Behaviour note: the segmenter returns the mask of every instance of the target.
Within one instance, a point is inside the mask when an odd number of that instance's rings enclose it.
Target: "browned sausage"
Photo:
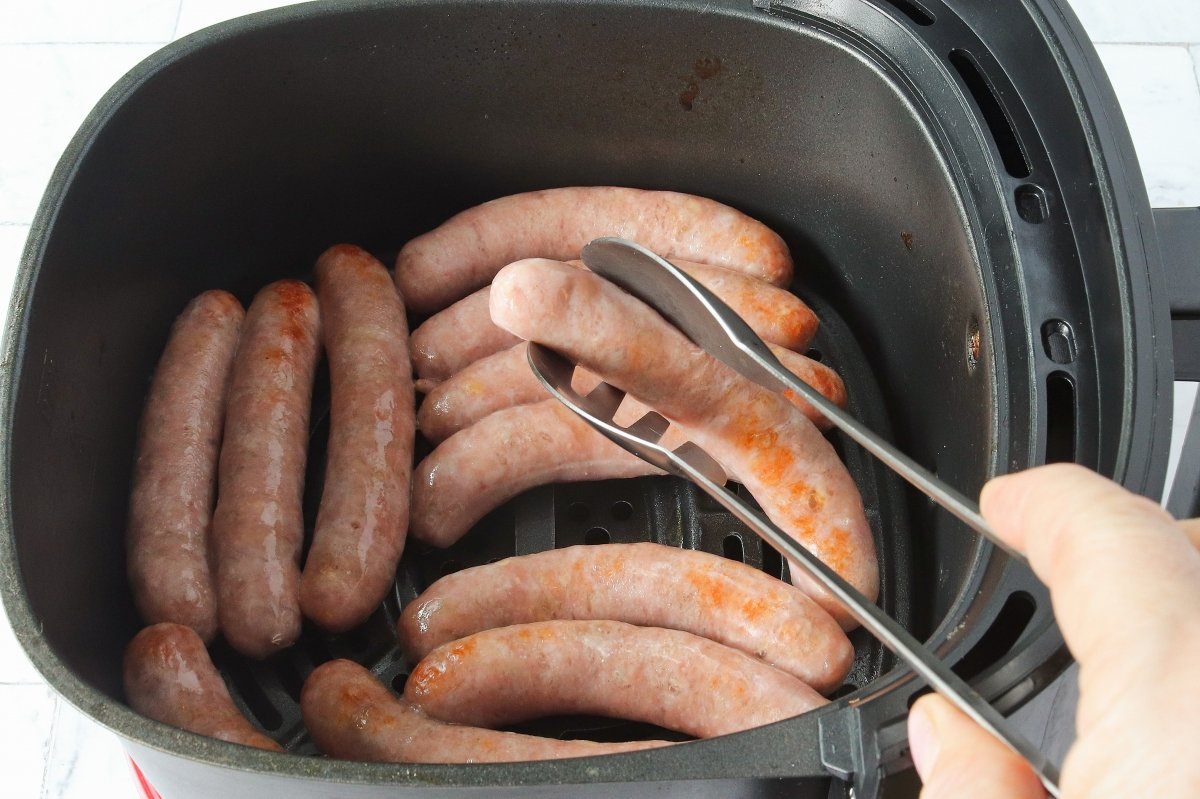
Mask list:
[[[552,620],[485,630],[436,648],[419,663],[406,683],[405,698],[436,718],[455,723],[492,727],[554,715],[581,713],[646,722],[701,738],[728,734],[789,718],[825,704],[826,700],[803,681],[736,650],[688,632],[631,625],[615,621],[572,621]]]
[[[135,602],[142,619],[150,624],[167,621],[188,625],[206,641],[211,641],[218,629],[217,603],[209,557],[209,534],[216,490],[217,466],[231,365],[244,312],[239,302],[226,291],[208,291],[192,300],[175,322],[153,378],[140,425],[127,528],[127,568]]]
[[[507,350],[483,358],[471,364],[447,380],[441,382],[427,381],[424,386],[426,396],[418,412],[418,427],[426,438],[436,444],[501,408],[541,401],[549,396],[532,371],[527,361],[526,346],[522,343]],[[803,355],[772,345],[768,345],[785,367],[839,406],[845,406],[846,394],[843,382],[834,370]],[[795,395],[794,402],[821,429],[829,428],[830,423],[804,400]],[[582,392],[594,387],[598,379],[584,377],[582,372],[575,384]]]
[[[792,262],[785,243],[770,229],[738,211],[708,199],[679,193],[615,187],[576,187],[537,191],[503,197],[462,212],[432,231],[412,240],[399,252],[394,276],[409,309],[421,315],[437,311],[488,283],[502,266],[522,258],[542,257],[568,260],[578,258],[584,245],[599,236],[618,236],[636,241],[664,256],[736,269],[784,287],[792,280]]]
[[[218,502],[212,523],[217,565],[218,606],[222,632],[233,647],[252,657],[262,658],[290,645],[300,632],[299,583],[299,557],[304,534],[301,504],[303,490],[312,385],[318,353],[319,321],[316,298],[306,284],[288,279],[262,288],[248,310],[234,363],[220,462]]]
[[[579,740],[558,740],[443,723],[427,717],[424,712],[397,698],[368,671],[357,664],[346,660],[334,660],[317,667],[305,682],[301,697],[301,708],[305,724],[318,748],[325,754],[342,759],[377,762],[452,763],[513,762],[598,755],[640,750],[667,745],[666,741],[643,741],[619,743],[601,743]]]
[[[301,580],[300,601],[305,615],[330,632],[342,632],[362,622],[380,604],[392,584],[407,532],[414,433],[414,398],[404,306],[386,269],[371,254],[351,245],[337,245],[318,258],[315,270],[322,317],[322,331],[329,363],[332,397],[326,477],[313,538]]]
[[[282,752],[283,748],[252,725],[236,708],[224,683],[212,663],[203,642],[190,627],[171,623],[161,623],[142,629],[126,647],[123,670],[124,687],[127,700],[135,711],[150,718],[202,735],[257,748]]]
[[[872,601],[878,592],[878,568],[872,536],[856,486],[830,444],[789,400],[746,379],[700,349],[647,306],[596,275],[547,260],[531,260],[507,266],[492,283],[491,311],[494,321],[516,335],[551,346],[663,414],[742,482],[776,524],[791,534]],[[795,580],[844,625],[854,624],[844,609],[802,572],[794,568]]]
[[[484,287],[431,317],[413,332],[413,355],[416,374],[425,379],[447,379],[477,360],[514,345],[519,339],[492,323],[489,310],[490,287]],[[735,270],[675,259],[674,263],[710,290],[747,321],[750,327],[767,342],[794,351],[801,350],[809,344],[818,327],[818,319],[805,303],[790,292]],[[582,262],[570,261],[571,265],[583,268]]]
[[[838,624],[803,592],[750,566],[704,552],[651,543],[569,547],[516,557],[456,572],[439,579],[403,609],[397,634],[407,657],[416,662],[436,647],[483,630],[546,620],[607,620],[686,631],[737,649],[796,677],[822,693],[838,688],[851,667],[854,649]]]

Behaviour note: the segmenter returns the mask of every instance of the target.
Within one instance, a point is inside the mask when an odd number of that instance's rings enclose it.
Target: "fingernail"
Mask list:
[[[932,719],[919,703],[910,712],[908,724],[909,743],[912,760],[919,775],[924,782],[936,759],[939,747],[939,740]]]

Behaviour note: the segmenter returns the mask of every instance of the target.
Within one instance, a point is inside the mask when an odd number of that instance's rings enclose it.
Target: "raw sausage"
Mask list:
[[[426,438],[436,444],[501,408],[541,401],[549,396],[528,365],[525,344],[521,343],[505,351],[488,356],[471,364],[447,380],[440,382],[428,381],[423,386],[426,396],[418,412],[418,427]],[[843,382],[834,370],[805,356],[774,345],[768,345],[785,367],[839,406],[845,406],[846,394]],[[821,414],[798,396],[793,399],[799,408],[821,429],[829,428],[830,424]],[[593,376],[588,378],[581,374],[576,380],[576,387],[582,391],[592,389],[599,380]]]
[[[616,187],[574,187],[537,191],[500,198],[459,213],[439,227],[408,242],[401,251],[396,262],[395,279],[410,311],[422,314],[434,313],[488,283],[502,266],[522,258],[542,257],[566,260],[578,258],[584,245],[598,236],[616,236],[634,240],[663,256],[733,268],[783,287],[790,283],[793,263],[783,240],[766,226],[740,212],[709,199],[679,193]]]
[[[417,466],[413,476],[413,495],[410,534],[419,540],[441,547],[452,545],[488,512],[522,491],[548,483],[623,478],[662,473],[598,434],[554,398],[533,404],[502,409],[444,441]]]
[[[413,331],[411,344],[414,371],[419,378],[441,380],[449,377],[475,361],[513,346],[519,339],[491,322],[489,311],[490,289],[485,286],[430,317]]]
[[[318,748],[327,755],[345,759],[376,762],[451,763],[513,762],[598,755],[641,750],[667,745],[666,741],[642,741],[615,743],[601,743],[579,740],[561,740],[448,724],[429,718],[420,710],[397,698],[366,669],[348,660],[334,660],[317,667],[305,682],[301,696],[301,709],[305,724]]]
[[[304,614],[329,632],[342,632],[360,623],[380,604],[393,582],[408,527],[410,483],[415,428],[414,398],[404,306],[386,269],[372,255],[352,245],[335,245],[319,257],[315,270],[331,384],[331,417],[326,477],[311,546],[301,579],[300,600]]]
[[[685,631],[636,626],[616,621],[569,621],[555,620],[485,630],[434,649],[414,669],[405,686],[405,698],[434,717],[455,723],[492,727],[548,716],[579,713],[646,722],[701,738],[733,733],[788,718],[826,704],[826,700],[801,680],[734,649]]]
[[[414,476],[411,534],[419,539],[443,547],[454,543],[487,513],[522,491],[546,483],[612,479],[661,473],[613,444],[553,399],[496,410],[446,438],[418,465]],[[430,434],[436,435],[443,420],[471,421],[470,414],[488,411],[490,406],[516,400],[529,401],[541,389],[528,366],[515,363],[504,365],[522,376],[510,382],[497,378],[495,389],[485,380],[468,383],[462,392],[432,393],[425,399],[419,419],[432,419]],[[818,389],[842,405],[845,399],[844,388],[835,373],[794,353],[792,357],[821,368],[812,372]],[[632,397],[627,396],[614,417],[619,424],[629,425],[651,409]],[[687,432],[673,424],[660,443],[672,449],[687,440]],[[578,369],[573,384],[577,392],[592,390],[600,378]],[[477,367],[473,365],[448,383],[466,383]],[[736,463],[722,463],[728,474],[738,480]],[[478,363],[480,372],[494,363],[490,358]],[[797,396],[794,404],[815,413]]]
[[[452,573],[438,580],[404,608],[398,626],[398,636],[406,656],[415,663],[434,648],[482,630],[553,619],[578,620],[610,620],[690,632],[741,651],[798,678],[822,693],[838,688],[853,663],[854,649],[837,623],[800,590],[747,565],[701,551],[650,543],[582,545],[510,558]]]
[[[300,632],[301,621],[299,602],[299,558],[304,534],[301,504],[303,490],[312,385],[318,353],[319,323],[317,300],[306,284],[286,279],[269,285],[258,293],[247,312],[234,364],[219,469],[218,501],[212,525],[217,567],[218,608],[222,632],[233,647],[250,657],[263,658],[292,644]]]
[[[479,359],[512,346],[520,339],[492,323],[489,310],[490,287],[484,287],[433,316],[413,332],[413,355],[416,372],[421,378],[446,379]],[[798,352],[809,344],[819,325],[817,317],[805,303],[790,292],[735,270],[674,259],[673,263],[709,289],[747,321],[751,328],[766,341]],[[580,261],[570,261],[571,265],[584,268]]]
[[[143,629],[128,644],[124,658],[123,675],[126,698],[133,709],[145,716],[198,734],[257,748],[280,752],[284,751],[280,745],[253,726],[236,708],[224,683],[213,665],[203,642],[191,628],[180,624],[160,623]]]
[[[490,311],[495,322],[516,335],[553,347],[664,415],[743,483],[770,518],[872,601],[878,593],[878,568],[871,531],[855,484],[831,446],[810,421],[787,399],[750,381],[700,349],[647,306],[596,275],[550,261],[530,260],[507,266],[494,280]],[[799,569],[793,569],[794,579],[844,625],[854,624],[848,613]]]
[[[209,557],[209,535],[216,490],[217,466],[231,366],[244,313],[241,304],[227,291],[207,291],[191,301],[175,322],[153,378],[140,425],[130,503],[127,536],[127,568],[135,602],[142,619],[149,624],[168,621],[190,626],[206,641],[211,641],[218,630],[216,597]]]

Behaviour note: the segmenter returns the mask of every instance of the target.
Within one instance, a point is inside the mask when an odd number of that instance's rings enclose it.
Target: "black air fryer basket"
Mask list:
[[[306,277],[317,254],[335,241],[358,242],[386,260],[407,240],[466,207],[505,194],[552,186],[610,184],[693,192],[736,206],[781,232],[797,258],[796,290],[824,320],[815,350],[846,379],[853,413],[963,492],[976,493],[988,476],[1050,461],[1079,461],[1149,496],[1160,493],[1168,453],[1173,369],[1170,313],[1156,221],[1183,237],[1200,230],[1193,216],[1152,217],[1127,132],[1096,56],[1071,13],[1052,0],[997,5],[973,0],[552,0],[356,2],[302,5],[234,20],[168,46],[131,71],[96,107],[63,156],[32,227],[8,324],[1,392],[4,602],[27,653],[57,692],[118,735],[164,797],[634,796],[705,796],[878,797],[882,778],[907,766],[904,717],[921,684],[860,630],[853,674],[830,707],[749,732],[652,751],[581,760],[493,765],[380,765],[317,758],[299,723],[296,698],[307,673],[329,657],[353,657],[398,687],[405,674],[391,628],[398,608],[444,572],[496,558],[586,542],[652,540],[710,550],[781,575],[781,559],[689,486],[667,478],[547,487],[517,497],[447,551],[409,545],[391,598],[364,627],[334,639],[308,630],[294,649],[258,665],[217,648],[213,654],[243,709],[293,753],[271,754],[200,737],[139,717],[122,703],[121,650],[139,627],[125,579],[123,541],[136,419],[171,320],[198,291],[227,287],[247,302],[259,286],[284,275]],[[1003,711],[1036,694],[1069,663],[1042,585],[838,436],[833,439],[861,488],[881,556],[882,607],[930,644]],[[604,739],[647,732],[606,720],[571,718],[549,721],[537,731]],[[308,496],[319,497],[328,388],[317,389]]]

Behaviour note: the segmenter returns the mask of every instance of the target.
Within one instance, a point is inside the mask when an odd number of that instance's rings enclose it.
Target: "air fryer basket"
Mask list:
[[[695,192],[737,206],[781,232],[797,258],[796,290],[824,320],[815,349],[846,378],[853,412],[959,489],[972,494],[991,475],[1050,460],[1077,460],[1147,494],[1162,487],[1170,422],[1169,320],[1148,204],[1116,104],[1075,21],[1048,0],[1008,8],[999,24],[988,4],[863,0],[562,0],[366,2],[317,3],[255,15],[201,32],[155,54],[119,83],[91,114],[63,157],[32,228],[6,336],[2,455],[4,601],[29,655],[60,694],[118,733],[163,795],[357,797],[465,794],[486,786],[489,795],[614,795],[632,790],[684,796],[843,796],[852,782],[860,799],[878,795],[881,777],[906,765],[903,717],[920,684],[860,631],[854,672],[836,702],[817,712],[744,733],[650,752],[547,763],[454,766],[360,764],[255,751],[195,736],[139,717],[121,703],[121,649],[140,626],[125,583],[123,536],[134,432],[147,383],[172,318],[200,290],[224,286],[247,302],[259,286],[284,275],[306,276],[318,252],[336,241],[356,242],[387,258],[405,241],[465,207],[507,193],[548,186],[610,184]],[[395,650],[392,625],[398,607],[447,570],[554,546],[647,539],[713,551],[780,574],[779,558],[689,487],[665,478],[539,488],[514,499],[445,552],[410,544],[392,597],[364,627],[333,639],[307,630],[299,646],[260,665],[214,651],[242,708],[296,753],[312,754],[296,714],[297,689],[314,665],[333,656],[356,658],[399,687],[407,666]],[[1002,709],[1018,707],[1068,662],[1042,585],[838,436],[833,438],[862,491],[881,556],[883,608],[933,645]],[[601,719],[551,719],[538,731],[600,738],[647,732]],[[327,386],[316,395],[307,516],[320,489]]]

